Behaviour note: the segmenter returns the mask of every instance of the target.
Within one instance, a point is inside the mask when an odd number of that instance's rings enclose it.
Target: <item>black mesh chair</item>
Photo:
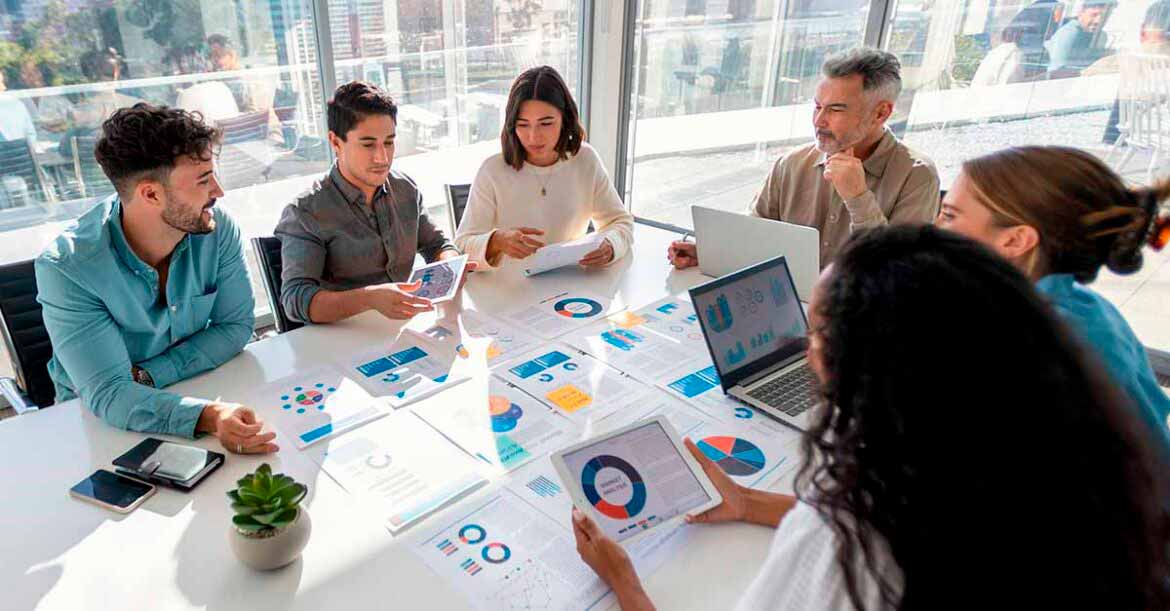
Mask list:
[[[15,372],[15,380],[5,378],[0,380],[0,392],[18,412],[30,411],[53,404],[55,395],[54,387],[47,370],[47,364],[52,355],[51,343],[43,321],[41,305],[37,301],[37,291],[33,260],[0,266],[0,325],[5,345]]]
[[[98,139],[92,135],[72,138],[72,157],[76,186],[70,195],[74,198],[84,198],[103,197],[114,192],[114,187],[107,178],[95,158],[94,150]]]
[[[252,244],[263,280],[266,295],[273,315],[276,328],[280,334],[300,328],[304,325],[289,319],[286,315],[281,304],[282,270],[281,243],[277,237],[256,237],[251,240]]]
[[[451,220],[451,236],[453,237],[460,223],[468,202],[471,186],[470,184],[444,184],[447,201],[447,205],[449,217]]]
[[[0,178],[16,177],[23,181],[26,196],[23,200],[14,198],[14,193],[8,191],[8,187],[3,187],[6,191],[5,196],[0,198],[0,208],[30,206],[37,203],[55,201],[55,194],[49,185],[28,139],[5,141],[0,138]]]

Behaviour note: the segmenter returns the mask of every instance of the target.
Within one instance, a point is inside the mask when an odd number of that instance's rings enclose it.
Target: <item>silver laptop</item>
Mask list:
[[[779,255],[786,255],[800,301],[809,301],[812,288],[820,274],[819,247],[819,231],[814,228],[732,212],[692,205],[692,216],[700,269],[707,276],[720,277]]]
[[[785,256],[779,256],[693,288],[689,292],[724,392],[781,422],[805,431],[810,426],[812,409],[819,401],[815,378],[807,362],[807,323]]]

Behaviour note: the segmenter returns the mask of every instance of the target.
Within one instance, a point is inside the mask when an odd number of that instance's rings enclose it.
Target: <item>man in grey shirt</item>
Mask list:
[[[372,84],[356,81],[339,86],[328,106],[329,140],[338,160],[333,168],[307,192],[285,208],[275,232],[282,242],[282,278],[281,303],[288,318],[305,323],[330,323],[373,309],[392,319],[407,319],[432,308],[429,300],[411,294],[420,284],[407,284],[417,251],[429,262],[459,255],[458,251],[426,215],[418,188],[408,176],[392,170],[397,108],[387,93]]]

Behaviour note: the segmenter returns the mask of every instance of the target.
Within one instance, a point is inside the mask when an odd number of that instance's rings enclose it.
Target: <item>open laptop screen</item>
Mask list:
[[[785,258],[781,256],[760,263],[691,289],[690,294],[703,329],[712,357],[725,389],[753,373],[797,354],[802,354],[807,348],[807,324]]]

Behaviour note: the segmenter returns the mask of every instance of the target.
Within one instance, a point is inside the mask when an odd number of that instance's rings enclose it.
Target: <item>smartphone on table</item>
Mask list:
[[[140,505],[155,492],[156,486],[105,470],[99,469],[70,489],[70,495],[81,500],[89,502],[119,513],[129,513]]]

